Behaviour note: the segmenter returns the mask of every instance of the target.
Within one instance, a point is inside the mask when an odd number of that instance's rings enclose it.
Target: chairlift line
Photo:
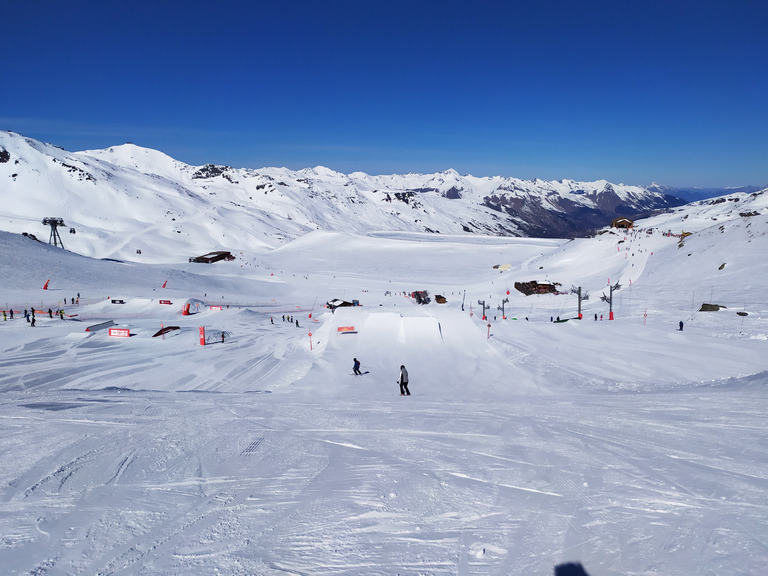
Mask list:
[[[58,217],[44,217],[41,224],[50,226],[51,230],[49,238],[49,244],[53,244],[55,247],[60,245],[62,249],[64,249],[64,245],[61,237],[58,232],[58,226],[65,226],[63,219]]]

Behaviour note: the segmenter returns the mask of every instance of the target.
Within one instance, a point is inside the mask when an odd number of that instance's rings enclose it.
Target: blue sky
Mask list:
[[[4,5],[0,47],[0,127],[75,150],[103,148],[128,141],[160,150],[188,164],[218,163],[239,167],[285,166],[296,169],[320,164],[345,173],[358,170],[374,174],[439,171],[451,168],[478,176],[504,175],[525,178],[593,180],[601,178],[629,184],[661,183],[678,186],[768,185],[768,3],[757,0],[578,1],[338,1],[316,2],[79,1],[59,2],[28,0]]]

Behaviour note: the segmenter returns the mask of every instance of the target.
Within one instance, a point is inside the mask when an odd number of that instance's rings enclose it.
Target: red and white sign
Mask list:
[[[338,333],[339,332],[351,332],[355,331],[355,327],[353,326],[341,326],[337,328]]]
[[[222,311],[222,306],[218,305],[212,305],[211,307],[210,305],[210,310]]]
[[[169,300],[165,300],[161,299],[160,301],[159,299],[159,304],[171,305],[173,303]]]
[[[116,337],[122,337],[126,338],[130,337],[130,329],[126,328],[109,328],[109,336]]]

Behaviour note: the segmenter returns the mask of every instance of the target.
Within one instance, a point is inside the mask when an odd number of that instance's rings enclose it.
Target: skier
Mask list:
[[[679,331],[683,331],[683,328],[684,324],[682,320],[679,323]]]
[[[408,386],[409,379],[407,370],[405,366],[401,364],[399,378],[398,380],[400,387],[401,396],[411,395]]]
[[[360,361],[356,358],[354,358],[353,369],[355,375],[361,375],[360,366]]]

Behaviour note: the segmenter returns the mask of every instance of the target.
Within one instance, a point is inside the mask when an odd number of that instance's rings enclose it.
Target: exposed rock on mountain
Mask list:
[[[192,236],[209,236],[210,249],[251,249],[275,246],[314,230],[361,232],[398,231],[449,234],[482,234],[512,236],[565,237],[581,236],[606,225],[616,216],[636,217],[683,203],[661,191],[600,181],[593,182],[526,180],[501,177],[476,177],[451,170],[434,174],[370,175],[360,172],[342,174],[321,166],[297,171],[281,168],[244,169],[215,165],[191,166],[175,160],[161,152],[129,144],[91,151],[72,152],[9,132],[0,132],[0,185],[4,194],[6,219],[0,227],[15,232],[42,232],[38,222],[46,214],[61,217],[81,235],[103,238],[104,250],[90,256],[122,258],[134,257],[139,249],[146,260],[151,253],[166,261],[168,254],[185,254],[184,243]],[[121,245],[120,229],[136,227],[136,220],[147,232],[135,246]],[[93,215],[113,213],[108,223]],[[57,205],[49,206],[51,196],[60,199]]]

